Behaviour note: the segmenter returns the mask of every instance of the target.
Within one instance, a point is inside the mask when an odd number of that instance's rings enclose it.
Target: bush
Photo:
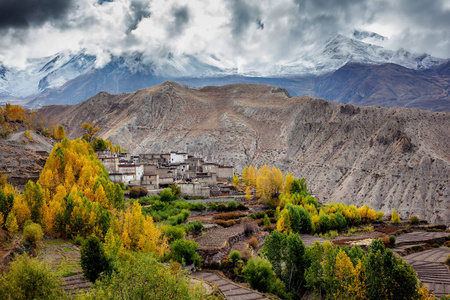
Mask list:
[[[196,232],[202,230],[204,227],[201,221],[192,221],[185,224],[185,230],[187,233],[192,232]]]
[[[392,235],[390,236],[389,237],[389,243],[392,247],[395,246],[396,238],[396,237]]]
[[[271,221],[267,214],[264,216],[264,220],[263,222],[265,227],[270,227],[271,223]]]
[[[85,241],[85,240],[82,236],[78,236],[72,241],[73,243],[74,244],[79,246],[83,246],[83,245]]]
[[[173,200],[175,200],[173,195],[172,190],[171,188],[166,188],[164,189],[163,189],[160,195],[160,200],[163,202],[169,202]]]
[[[217,205],[217,210],[220,211],[227,211],[228,207],[225,203],[220,203],[218,204]]]
[[[185,233],[184,229],[179,227],[167,225],[161,227],[161,231],[164,236],[166,236],[169,242],[170,243],[171,243],[176,240],[181,239],[183,239],[185,235]]]
[[[212,211],[213,210],[217,210],[218,208],[217,204],[214,202],[212,202],[208,204],[208,210]]]
[[[226,220],[235,219],[239,218],[239,214],[236,212],[226,212],[228,213],[223,213],[219,214],[215,217],[216,221],[217,219]]]
[[[23,235],[24,239],[34,247],[36,247],[38,242],[43,238],[43,233],[42,229],[40,225],[36,223],[31,223],[25,227],[23,231]]]
[[[230,253],[230,259],[229,259],[232,264],[235,265],[240,259],[241,261],[241,255],[239,251],[235,250]]]
[[[376,214],[376,218],[377,220],[381,220],[384,216],[384,213],[382,211],[378,211]]]
[[[226,221],[224,220],[219,219],[215,221],[216,223],[217,224],[226,228],[235,225],[235,221],[233,220],[228,220]]]
[[[198,268],[202,262],[198,253],[197,254],[198,245],[195,241],[191,240],[181,240],[181,239],[173,242],[171,246],[175,260],[181,264],[185,265],[189,265],[194,263]]]
[[[90,289],[88,299],[169,299],[180,300],[189,299],[193,300],[208,299],[203,289],[190,286],[190,279],[176,267],[169,268],[159,263],[153,253],[136,253],[134,259],[125,260],[118,263],[117,269],[108,280],[100,281]]]
[[[142,187],[134,187],[130,189],[129,194],[130,198],[136,199],[142,197],[147,196],[148,190]]]
[[[8,271],[4,275],[0,275],[0,299],[61,299],[63,295],[61,288],[61,281],[53,271],[51,271],[50,266],[44,262],[35,258],[31,258],[24,254],[15,258],[15,259],[11,264]]]
[[[190,210],[201,211],[206,210],[207,208],[205,204],[198,202],[196,203],[189,203],[189,208]]]
[[[237,210],[237,202],[234,200],[230,200],[227,205],[227,210],[232,211]]]
[[[237,206],[237,210],[248,210],[248,207],[241,203],[238,203]]]
[[[247,218],[243,221],[244,232],[246,236],[251,236],[256,230],[256,224],[251,220]]]
[[[269,261],[258,257],[256,257],[249,260],[245,268],[244,269],[243,274],[245,279],[250,285],[253,289],[257,289],[261,292],[268,292],[272,290],[272,285],[276,279],[275,275],[272,269],[272,266]]]
[[[254,248],[252,249],[257,249],[258,245],[258,241],[256,237],[253,236],[249,241],[248,243],[250,247]]]
[[[410,223],[413,224],[417,224],[421,221],[420,220],[417,216],[414,216],[410,218]]]
[[[91,282],[95,282],[100,276],[102,272],[109,273],[112,271],[112,263],[107,257],[104,251],[104,249],[99,239],[95,236],[92,236],[87,239],[80,252],[81,256],[81,266],[83,270],[84,277]]]

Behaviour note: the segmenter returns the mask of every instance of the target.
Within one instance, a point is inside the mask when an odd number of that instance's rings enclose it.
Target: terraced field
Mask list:
[[[80,264],[80,254],[78,246],[72,244],[66,241],[54,239],[49,240],[45,240],[39,254],[39,258],[48,262],[53,269],[60,273],[63,278],[63,284],[62,289],[68,293],[72,294],[82,289],[87,290],[92,284],[83,278],[82,271]]]
[[[406,245],[409,244],[415,244],[423,242],[430,242],[434,240],[443,240],[448,237],[450,236],[450,233],[446,232],[410,232],[412,233],[408,233],[400,235],[396,238],[396,246]]]
[[[228,240],[230,238],[240,234],[244,232],[244,228],[242,224],[238,224],[227,228],[221,228],[214,230],[209,231],[205,233],[201,236],[194,240],[199,244],[199,249],[221,248],[225,247]]]
[[[221,277],[214,273],[204,272],[196,272],[192,276],[211,282],[215,283],[227,298],[229,300],[257,300],[270,299],[257,292],[240,286],[226,279]]]
[[[428,285],[429,290],[437,296],[450,294],[450,272],[448,268],[444,263],[445,259],[450,255],[450,249],[446,247],[440,247],[407,255],[403,257],[405,261],[411,265],[415,270],[421,282]]]

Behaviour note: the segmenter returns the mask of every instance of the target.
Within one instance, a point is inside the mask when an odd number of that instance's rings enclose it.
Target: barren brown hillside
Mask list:
[[[242,84],[194,89],[172,82],[167,82],[158,86],[124,94],[113,95],[103,92],[82,103],[72,106],[51,106],[42,108],[41,112],[54,123],[63,124],[69,136],[73,138],[81,135],[80,125],[85,122],[92,122],[101,128],[101,136],[123,146],[133,153],[166,152],[172,150],[186,150],[208,159],[235,165],[239,171],[246,165],[273,164],[297,177],[305,177],[313,193],[324,202],[340,202],[370,205],[387,213],[396,208],[402,217],[417,215],[430,221],[450,223],[450,113],[442,113],[400,108],[359,107],[306,97],[292,97],[283,89],[265,85]]]

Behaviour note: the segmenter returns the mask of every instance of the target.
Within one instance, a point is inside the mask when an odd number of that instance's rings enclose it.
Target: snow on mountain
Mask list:
[[[55,88],[60,86],[66,82],[73,79],[82,74],[94,68],[95,57],[90,55],[86,55],[83,51],[79,53],[74,53],[70,51],[64,51],[49,57],[31,59],[27,61],[26,69],[18,69],[12,68],[8,69],[4,68],[0,78],[0,93],[17,97],[24,97],[35,94],[46,89]]]
[[[279,64],[238,70],[232,67],[229,61],[225,63],[219,58],[214,55],[204,57],[187,55],[174,55],[170,53],[165,57],[152,58],[146,57],[142,54],[131,53],[120,57],[111,57],[111,61],[102,67],[95,68],[96,56],[88,55],[83,51],[76,53],[68,50],[46,58],[30,59],[27,63],[26,68],[20,70],[5,67],[0,63],[0,98],[29,97],[35,95],[44,95],[46,91],[60,87],[81,75],[85,75],[92,71],[96,71],[100,74],[115,74],[105,76],[105,80],[116,80],[124,82],[141,76],[143,81],[147,81],[154,77],[170,79],[185,78],[211,78],[232,75],[259,77],[296,77],[310,75],[320,75],[337,70],[349,62],[372,65],[377,64],[394,63],[410,69],[418,70],[432,68],[446,61],[426,54],[414,54],[402,49],[395,51],[389,50],[377,45],[364,42],[374,40],[382,41],[386,38],[373,32],[359,31],[355,30],[350,38],[339,34],[323,42],[304,46],[295,58]],[[96,83],[106,86],[105,82]],[[103,89],[101,85],[97,88]]]
[[[350,62],[370,65],[390,63],[397,64],[407,68],[416,70],[432,68],[441,64],[447,60],[433,57],[427,54],[414,54],[402,49],[395,51],[389,50],[379,46],[367,43],[338,34],[334,37],[321,44],[314,45],[302,52],[293,60],[282,65],[276,65],[261,73],[262,76],[299,76],[312,74],[319,75],[335,71]]]

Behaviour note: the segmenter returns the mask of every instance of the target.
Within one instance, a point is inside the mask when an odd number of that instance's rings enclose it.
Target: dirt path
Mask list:
[[[197,272],[192,274],[194,277],[215,283],[224,294],[228,300],[249,300],[270,299],[259,293],[249,289],[244,288],[214,273],[204,272]]]

